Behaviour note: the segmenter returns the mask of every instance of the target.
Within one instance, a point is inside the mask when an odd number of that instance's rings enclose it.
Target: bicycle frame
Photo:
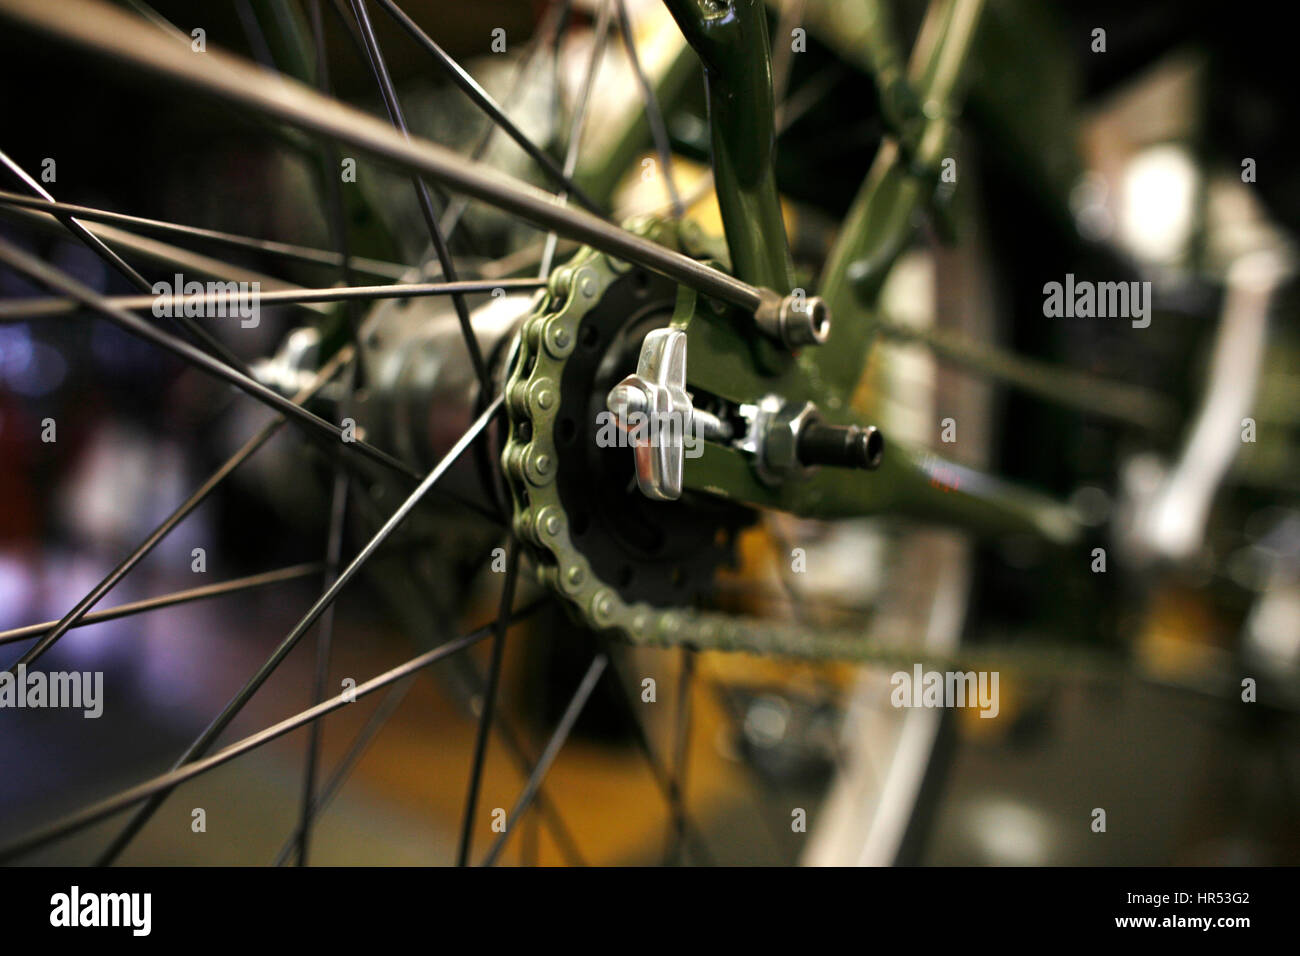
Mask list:
[[[928,13],[905,78],[884,2],[860,0],[862,22],[873,25],[863,55],[881,78],[882,111],[895,130],[874,161],[832,250],[817,289],[834,316],[829,342],[795,356],[787,355],[732,316],[697,307],[688,289],[673,322],[690,337],[689,384],[737,403],[754,403],[767,394],[816,403],[829,420],[845,423],[867,417],[873,410],[852,405],[876,332],[873,316],[885,276],[914,236],[916,216],[931,200],[962,90],[962,78],[984,5],[982,0],[935,0]],[[759,0],[739,0],[719,9],[702,0],[664,0],[703,63],[708,91],[715,185],[733,271],[742,279],[787,293],[794,287],[793,270],[773,172],[774,108],[765,10]],[[1070,513],[1047,498],[946,461],[933,454],[892,442],[880,471],[870,476],[826,468],[803,481],[774,487],[761,482],[743,452],[711,444],[702,457],[686,463],[686,486],[766,507],[826,518],[892,512],[954,524],[983,533],[1027,532],[1064,544],[1077,532]]]

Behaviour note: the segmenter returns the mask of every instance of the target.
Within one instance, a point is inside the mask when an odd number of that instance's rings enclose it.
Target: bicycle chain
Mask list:
[[[659,608],[642,601],[628,603],[594,568],[572,541],[568,517],[557,490],[558,456],[555,429],[561,407],[561,383],[567,362],[577,344],[583,319],[615,280],[629,271],[630,265],[586,246],[563,267],[554,271],[543,295],[523,323],[507,375],[504,400],[510,426],[501,460],[514,507],[513,525],[516,535],[537,554],[541,582],[563,598],[580,619],[596,631],[616,632],[634,644],[724,650],[814,658],[869,659],[890,655],[888,648],[875,648],[860,634],[818,632],[801,625],[680,607]],[[692,244],[693,235],[658,221],[644,221],[629,228],[675,246]],[[679,294],[678,311],[693,306],[694,292],[685,289]]]

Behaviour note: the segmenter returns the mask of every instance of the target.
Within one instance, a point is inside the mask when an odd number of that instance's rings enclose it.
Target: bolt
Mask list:
[[[620,427],[626,430],[628,426],[628,417],[634,413],[645,413],[649,407],[649,397],[643,389],[628,381],[624,381],[612,389],[607,397],[607,408],[617,416]]]
[[[779,313],[780,337],[791,350],[807,345],[820,345],[826,342],[830,332],[830,312],[824,300],[817,295],[801,300],[787,295],[781,302]]]
[[[771,290],[763,290],[760,304],[753,315],[762,332],[781,342],[788,350],[795,351],[805,346],[820,345],[826,342],[830,334],[831,318],[829,306],[820,296],[805,296],[801,293],[782,296]]]
[[[797,456],[804,466],[825,465],[873,470],[879,467],[883,456],[884,440],[878,429],[873,426],[862,427],[856,425],[838,426],[815,421],[807,423],[800,431],[797,446]]]
[[[731,424],[706,411],[699,409],[693,409],[693,421],[699,428],[701,434],[705,439],[719,443],[728,443],[733,436],[733,430]]]

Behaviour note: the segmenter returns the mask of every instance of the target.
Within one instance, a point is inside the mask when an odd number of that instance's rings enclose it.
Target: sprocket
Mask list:
[[[668,325],[678,302],[678,288],[671,280],[585,248],[552,276],[548,293],[525,321],[508,373],[506,391],[510,427],[503,459],[514,502],[516,527],[524,540],[537,544],[544,577],[564,595],[574,596],[574,577],[594,583],[598,593],[627,605],[690,606],[708,595],[716,567],[732,558],[737,529],[753,520],[750,510],[704,496],[690,496],[678,502],[652,502],[635,489],[632,457],[626,448],[600,448],[595,423],[609,390],[635,363],[641,341],[650,330]],[[561,520],[565,533],[538,537],[536,523],[541,514]],[[672,226],[647,221],[640,227],[660,241],[674,234]]]

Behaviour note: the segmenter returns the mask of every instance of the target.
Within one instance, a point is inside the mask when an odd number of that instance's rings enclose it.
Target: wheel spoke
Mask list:
[[[556,808],[543,789],[538,792],[536,800],[539,813],[543,816],[560,851],[571,865],[583,866],[587,865],[570,832]],[[532,757],[521,741],[523,736],[514,726],[505,712],[497,712],[491,724],[524,779],[532,773],[535,765]],[[486,688],[486,680],[471,657],[459,656],[454,659],[454,663],[470,686],[469,695],[482,695]],[[434,593],[439,584],[422,564],[415,564],[412,571],[422,580],[428,593]],[[355,500],[371,519],[378,520],[376,505],[366,495],[357,495]],[[433,640],[442,639],[446,636],[436,631],[432,636]],[[518,621],[521,617],[517,614],[510,622]]]
[[[144,277],[75,218],[63,215],[55,215],[65,228],[111,267],[122,275],[140,292],[149,292],[152,286]],[[174,316],[175,320],[191,338],[203,345],[208,351],[230,364],[238,366],[238,360],[228,348],[189,317],[183,314]],[[33,192],[46,201],[54,202],[54,196],[1,150],[0,161]]]
[[[548,38],[558,44],[567,23],[567,15],[571,0],[563,0],[550,6],[530,43],[516,65],[510,88],[504,101],[507,106],[512,104],[522,89],[532,60]],[[441,223],[446,239],[450,243],[468,205],[468,199],[463,195],[458,195],[443,215]],[[489,120],[478,141],[470,152],[470,161],[477,161],[481,159],[500,127]]]
[[[336,464],[331,499],[331,509],[326,554],[324,584],[327,589],[334,583],[338,575],[347,509],[349,480],[345,471]],[[308,862],[317,765],[319,761],[323,723],[316,722],[311,725],[304,767],[298,846],[298,865],[305,866]],[[324,613],[318,629],[312,699],[313,705],[324,699],[329,673],[336,605],[331,604]],[[508,606],[501,613],[509,615]]]
[[[507,291],[529,291],[544,287],[545,281],[538,279],[521,278],[492,280],[462,280],[452,283],[395,283],[386,285],[283,290],[258,293],[258,303],[264,305],[323,303],[383,299],[403,299],[445,295],[487,293],[500,289]],[[0,322],[12,322],[76,314],[85,307],[81,300],[66,298],[0,300]],[[234,303],[238,294],[218,290],[199,294],[179,296],[174,300],[173,311],[177,307],[198,307],[206,310]],[[115,308],[132,311],[152,309],[159,297],[152,295],[133,296],[103,296],[101,301]]]
[[[373,70],[392,123],[404,138],[410,140],[410,133],[366,7],[365,0],[351,0],[351,5],[367,49]],[[411,179],[418,202],[445,279],[454,283],[458,278],[454,263],[438,222],[427,187],[422,178],[416,176]],[[477,340],[463,295],[455,293],[452,298],[464,341],[483,394],[488,394],[492,391],[490,377]]]
[[[56,215],[57,219],[78,239],[123,276],[142,293],[149,293],[153,287],[148,281],[75,218],[68,216]],[[172,317],[176,322],[191,338],[227,364],[246,371],[237,357],[221,342],[187,315],[177,314]],[[47,201],[54,202],[54,197],[49,192],[4,153],[0,150],[0,161],[7,167],[30,189]]]
[[[499,395],[396,510],[317,600],[259,669],[230,701],[204,732],[189,746],[176,763],[177,768],[203,756],[225,728],[276,669],[305,633],[334,601],[342,590],[411,512],[425,495],[484,430],[504,403]],[[115,859],[166,798],[165,791],[157,794],[136,814],[98,861],[105,866]]]
[[[673,168],[671,150],[665,122],[652,86],[641,64],[632,27],[625,0],[616,0],[620,33],[629,59],[638,82],[652,136],[661,164],[674,217],[680,219],[684,214],[685,210],[677,188]]]
[[[272,865],[282,866],[295,850],[300,848],[300,834],[307,821],[319,818],[344,784],[370,744],[400,705],[414,684],[413,675],[395,684],[386,695],[355,737],[344,756],[336,766],[323,787],[313,796],[310,806],[310,812],[283,844]]]
[[[297,840],[297,865],[308,866],[316,799],[316,782],[323,732],[323,721],[311,724],[303,772],[303,789]],[[340,251],[341,278],[345,286],[352,284],[352,270],[346,218],[340,180],[330,173],[339,167],[339,159],[333,143],[323,145],[328,155],[323,179],[329,183],[326,214],[334,240]],[[350,476],[335,462],[330,517],[326,554],[326,569],[323,582],[327,588],[337,579],[347,514]],[[318,630],[312,702],[319,703],[324,699],[328,682],[336,607],[332,605],[326,610]],[[328,58],[325,45],[323,21],[319,0],[309,2],[317,85],[323,94],[330,95]],[[354,301],[347,304],[348,328],[354,347],[360,348],[358,332],[360,324]],[[344,413],[350,414],[355,395],[356,371],[354,366],[349,372]]]
[[[312,818],[319,818],[343,786],[370,744],[403,701],[415,681],[409,677],[395,685],[368,719],[317,795],[312,807]],[[565,825],[543,792],[539,790],[536,797],[538,811],[551,829],[557,844],[571,866],[587,866]],[[510,752],[518,758],[525,778],[532,772],[533,764],[525,753],[508,721],[500,714],[493,725]],[[451,660],[481,688],[484,678],[465,655],[455,655]],[[275,866],[284,865],[297,845],[296,832],[286,840],[273,862]],[[535,600],[510,616],[509,625],[519,623],[544,604],[544,600]],[[500,621],[488,626],[495,632]]]
[[[592,91],[608,41],[610,20],[614,0],[601,0],[592,49],[585,74],[578,106],[572,119],[564,168],[565,176],[572,177],[576,171],[581,139]],[[553,262],[558,236],[553,229],[547,237],[539,276],[544,278],[549,275]],[[562,206],[567,200],[567,193],[561,192],[556,198]]]
[[[92,223],[85,228],[115,248],[128,251],[142,258],[165,265],[170,269],[223,281],[258,283],[261,292],[290,290],[300,288],[295,284],[203,254],[106,224]],[[24,208],[17,205],[0,203],[0,214],[10,219],[24,222],[49,234],[53,233],[62,234],[66,229],[52,214]],[[314,305],[308,307],[323,314],[328,308],[324,306]]]
[[[537,808],[551,832],[557,846],[570,865],[583,866],[587,865],[571,833],[558,811],[542,787],[535,797]],[[497,713],[493,725],[506,750],[510,754],[522,776],[526,779],[531,775],[536,765],[534,759],[527,751],[521,741],[521,735],[504,713]],[[454,660],[481,694],[486,687],[485,679],[471,659],[461,655]]]
[[[67,627],[70,629],[127,617],[159,609],[235,593],[306,577],[320,573],[324,568],[323,563],[306,563],[226,581],[138,600],[99,611],[88,612]],[[58,625],[59,621],[48,621],[0,631],[0,644],[12,643],[39,636]]]
[[[686,781],[688,765],[692,710],[690,696],[693,691],[693,680],[696,662],[695,652],[688,648],[682,648],[674,724],[674,734],[672,786],[679,796],[683,810],[681,814],[675,815],[674,825],[666,844],[664,865],[675,865],[686,837],[685,829]]]
[[[406,33],[428,52],[451,79],[489,118],[492,122],[507,134],[532,158],[554,182],[591,212],[599,215],[601,211],[595,202],[572,181],[572,173],[561,170],[552,157],[530,140],[506,115],[481,85],[449,55],[403,11],[391,0],[375,0],[398,24]]]
[[[505,828],[484,859],[482,866],[492,866],[503,850],[515,825],[533,801],[545,777],[586,704],[608,662],[608,657],[602,653],[594,658],[568,705],[517,800],[506,818]]]
[[[138,272],[104,244],[99,238],[90,233],[80,221],[70,215],[56,215],[60,222],[93,252],[123,276],[139,290],[148,292],[151,287],[150,283]],[[6,154],[0,150],[0,161],[35,195],[49,203],[55,203],[54,196]]]
[[[502,664],[506,634],[504,625],[509,607],[513,604],[516,591],[519,553],[516,541],[512,537],[507,541],[506,577],[503,585],[498,616],[498,628],[493,637],[492,649],[486,687],[481,695],[480,711],[457,855],[457,866],[468,866],[473,829],[488,741],[493,721],[494,708]]]
[[[610,669],[618,683],[620,691],[616,696],[622,704],[632,727],[635,741],[650,769],[654,779],[669,806],[676,827],[689,837],[698,859],[706,865],[712,865],[712,858],[698,828],[692,820],[686,809],[675,781],[655,752],[642,722],[626,691],[627,684],[611,660]]]
[[[348,227],[348,218],[341,178],[333,172],[340,168],[341,158],[335,142],[327,140],[320,145],[325,156],[325,165],[321,170],[321,180],[327,185],[326,218],[340,256],[340,278],[344,286],[353,286],[356,260],[352,253]],[[326,96],[333,95],[321,0],[308,0],[313,49],[315,56],[315,78],[319,91]],[[354,345],[360,348],[360,334],[363,318],[356,303],[349,303],[345,308],[348,330]]]
[[[89,610],[126,576],[149,552],[211,494],[234,470],[268,441],[284,423],[286,419],[278,418],[264,426],[159,525],[48,632],[20,656],[12,667],[22,664],[29,665],[42,655],[72,627],[84,618]],[[351,355],[351,349],[338,354],[296,398],[305,401],[323,386]]]
[[[164,32],[188,45],[192,39],[151,6],[141,0],[125,0],[125,3]]]
[[[176,787],[263,745],[389,685],[393,684],[484,639],[492,633],[493,625],[489,624],[416,657],[365,682],[350,690],[240,740],[207,757],[185,764],[74,813],[0,848],[0,862],[6,861],[78,831],[152,797],[168,793]],[[521,611],[517,617],[530,612],[531,607]]]
[[[75,217],[89,221],[120,225],[141,232],[182,236],[261,254],[272,255],[307,264],[333,268],[340,268],[345,258],[340,253],[271,240],[264,240],[198,227],[114,212],[81,205],[24,196],[0,189],[0,203],[8,205]],[[350,260],[354,270],[369,275],[398,280],[411,271],[409,267],[373,259],[355,257]]]
[[[342,441],[343,432],[340,427],[319,417],[244,373],[216,359],[192,345],[163,331],[125,310],[112,305],[102,296],[56,269],[0,239],[0,261],[33,278],[57,292],[63,293],[100,313],[124,329],[166,349],[195,366],[226,381],[291,419],[340,441],[342,445],[400,472],[410,474],[412,469],[390,455],[361,440]]]

